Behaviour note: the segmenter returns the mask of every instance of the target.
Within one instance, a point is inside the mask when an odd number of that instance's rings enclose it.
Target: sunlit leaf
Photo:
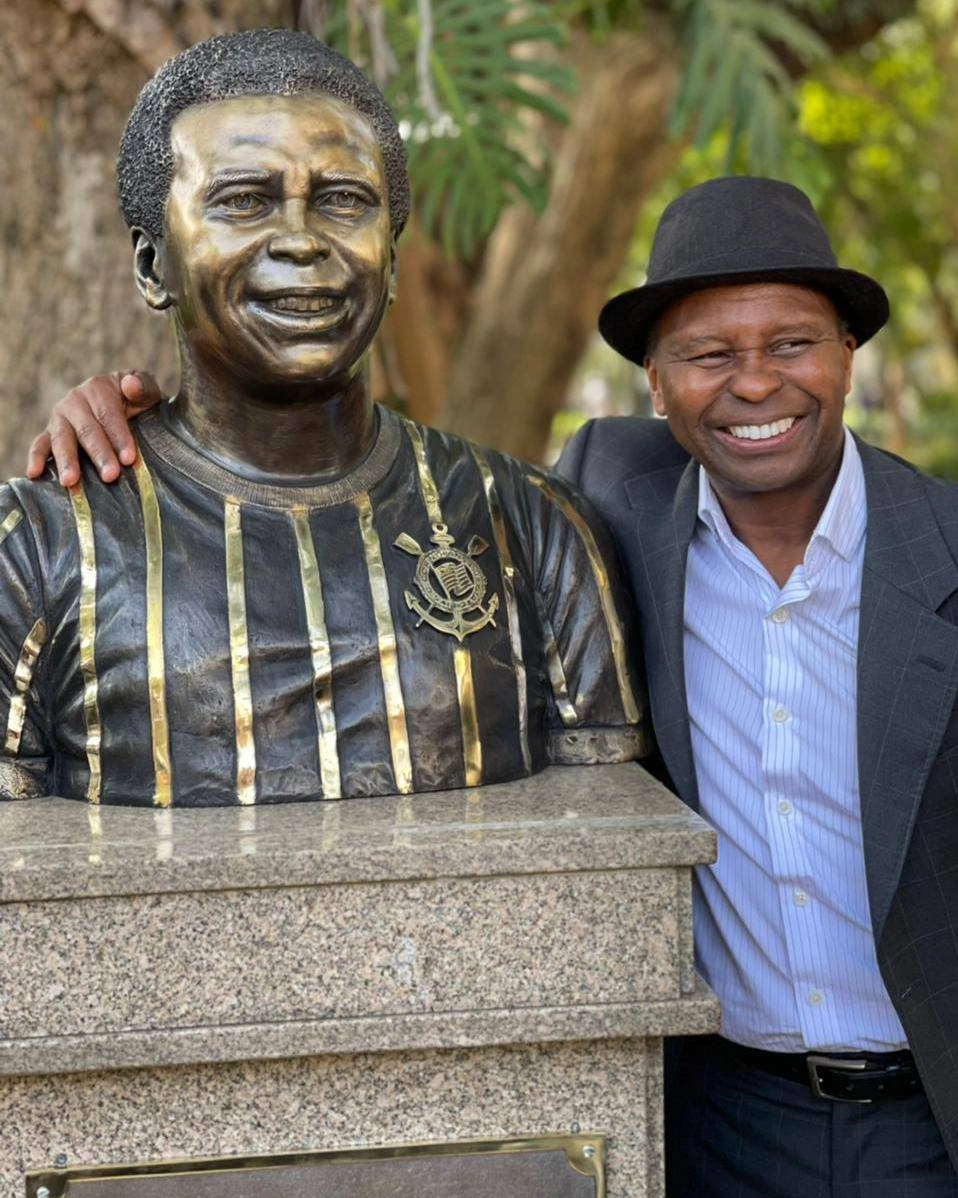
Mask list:
[[[684,134],[694,122],[694,144],[703,148],[722,125],[730,130],[727,160],[729,166],[743,146],[749,168],[760,172],[774,169],[781,156],[780,138],[785,125],[785,113],[794,109],[791,80],[776,51],[779,46],[805,64],[821,61],[828,53],[824,41],[785,3],[770,4],[762,0],[673,0],[672,8],[684,17],[689,59],[672,113],[671,127],[674,134]],[[812,0],[802,0],[792,8],[812,8]]]

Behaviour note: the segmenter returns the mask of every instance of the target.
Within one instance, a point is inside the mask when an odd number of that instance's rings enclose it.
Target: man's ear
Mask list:
[[[644,358],[643,365],[647,373],[650,398],[655,412],[659,416],[666,416],[666,411],[659,383],[658,374],[654,359],[650,354]]]
[[[398,275],[398,250],[396,237],[394,234],[391,238],[390,255],[391,255],[390,268],[390,275],[388,297],[388,303],[391,305],[395,300],[397,295]]]
[[[844,360],[845,377],[844,382],[844,394],[846,397],[850,394],[852,387],[854,353],[857,346],[857,340],[851,332],[846,332],[842,340]]]
[[[134,228],[132,232],[134,259],[134,274],[137,287],[150,308],[157,311],[164,310],[173,304],[174,298],[165,286],[162,249],[152,237],[142,229]]]

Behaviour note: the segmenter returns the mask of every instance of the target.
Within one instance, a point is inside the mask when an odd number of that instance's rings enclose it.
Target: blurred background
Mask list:
[[[177,384],[172,342],[164,320],[148,313],[133,288],[128,236],[116,210],[113,162],[124,120],[143,82],[170,54],[216,32],[274,23],[309,30],[346,53],[377,81],[397,113],[409,152],[416,212],[400,243],[399,295],[371,356],[376,395],[414,417],[532,460],[550,462],[566,436],[588,415],[648,411],[643,372],[619,358],[594,335],[595,316],[607,295],[642,281],[652,231],[664,205],[682,189],[719,173],[759,173],[787,179],[806,189],[826,221],[841,263],[876,276],[892,296],[893,322],[858,357],[849,421],[867,437],[941,475],[958,476],[958,0],[298,0],[8,0],[0,10],[0,429],[0,477],[21,472],[27,444],[58,397],[89,374],[136,367],[153,370],[169,390]]]

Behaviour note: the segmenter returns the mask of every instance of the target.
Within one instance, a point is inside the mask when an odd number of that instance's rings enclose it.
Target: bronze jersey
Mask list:
[[[16,480],[0,489],[0,792],[10,798],[49,793],[107,803],[196,806],[331,799],[451,788],[521,778],[550,762],[625,761],[645,750],[644,700],[628,667],[622,609],[607,538],[583,501],[567,485],[519,462],[380,410],[373,450],[355,471],[334,483],[274,487],[243,480],[194,450],[168,425],[168,411],[155,410],[136,421],[139,460],[115,485],[104,485],[87,464],[82,482],[67,493],[50,477],[35,483]]]

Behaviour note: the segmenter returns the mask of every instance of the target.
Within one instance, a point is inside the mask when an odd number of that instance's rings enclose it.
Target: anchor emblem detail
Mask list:
[[[436,548],[424,550],[410,534],[401,533],[394,543],[396,547],[418,558],[414,582],[422,595],[421,599],[410,590],[403,592],[407,606],[419,616],[417,629],[425,622],[438,631],[454,636],[460,643],[469,635],[490,624],[495,627],[494,616],[499,606],[499,597],[494,593],[483,607],[488,584],[486,577],[474,559],[489,547],[481,537],[472,536],[464,552],[455,546],[455,540],[444,523],[434,523],[431,540]]]

